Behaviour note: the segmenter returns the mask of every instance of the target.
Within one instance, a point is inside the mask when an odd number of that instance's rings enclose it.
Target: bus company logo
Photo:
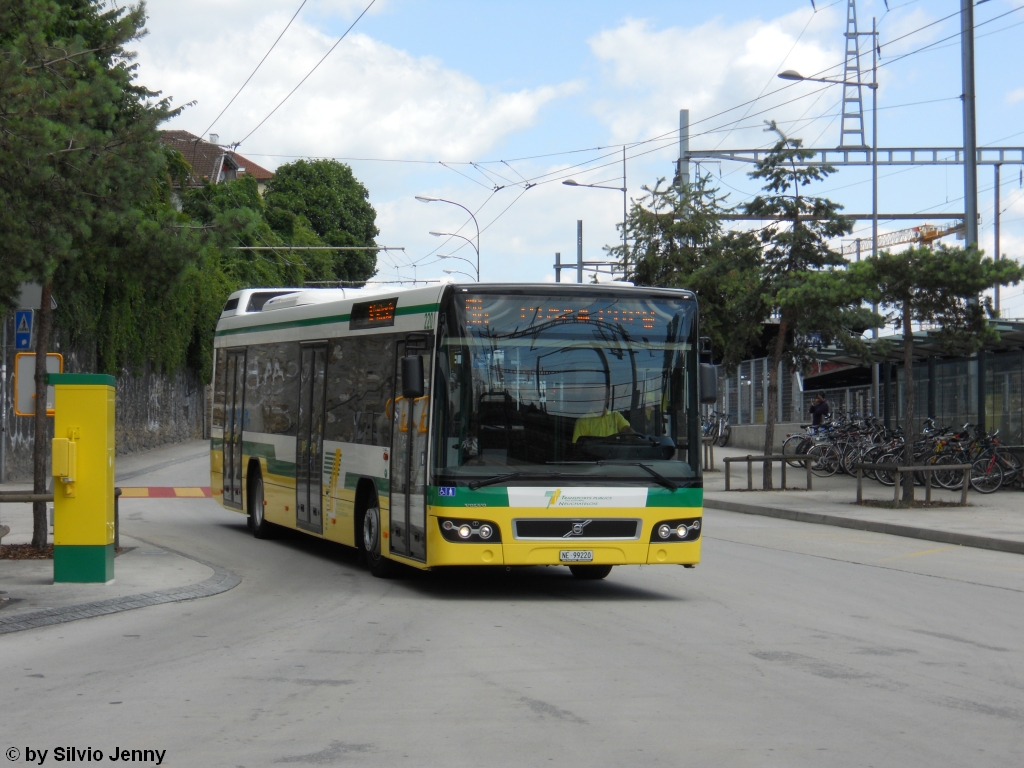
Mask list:
[[[563,535],[563,538],[569,538],[577,536],[582,536],[586,526],[590,524],[593,520],[585,520],[585,521],[573,523],[571,529]]]
[[[545,491],[544,496],[548,499],[547,507],[608,506],[610,502],[614,501],[613,496],[573,493],[563,494],[561,487],[552,491]]]

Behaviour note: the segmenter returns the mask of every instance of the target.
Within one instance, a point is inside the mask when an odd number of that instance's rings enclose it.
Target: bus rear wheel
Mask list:
[[[570,571],[575,578],[586,580],[601,580],[607,577],[610,573],[613,567],[612,565],[574,565],[569,567]]]
[[[394,575],[395,563],[381,553],[382,541],[380,527],[380,511],[376,504],[366,509],[363,515],[362,538],[361,542],[367,568],[373,576],[380,578],[389,578]]]

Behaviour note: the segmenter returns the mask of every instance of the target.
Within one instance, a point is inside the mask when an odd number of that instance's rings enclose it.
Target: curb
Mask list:
[[[58,608],[45,609],[5,619],[0,617],[0,635],[82,619],[112,614],[149,606],[208,597],[228,591],[241,583],[241,578],[232,571],[164,546],[133,537],[149,546],[155,546],[211,568],[214,572],[212,576],[196,584]]]
[[[704,497],[704,507],[745,514],[764,516],[807,523],[833,526],[919,539],[943,543],[1024,555],[1024,541],[1016,541],[899,524],[776,508],[708,498]]]

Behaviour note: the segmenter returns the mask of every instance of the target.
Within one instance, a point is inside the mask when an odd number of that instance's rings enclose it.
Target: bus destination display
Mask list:
[[[394,326],[395,311],[397,303],[397,297],[353,304],[350,316],[349,330],[357,330],[378,327]]]

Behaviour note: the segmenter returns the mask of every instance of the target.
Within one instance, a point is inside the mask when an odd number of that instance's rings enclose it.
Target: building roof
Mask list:
[[[159,131],[159,140],[166,146],[178,150],[193,169],[193,185],[199,186],[205,181],[217,182],[227,179],[245,176],[253,176],[259,182],[264,182],[273,177],[273,173],[236,152],[222,146],[204,140],[188,131],[180,130]],[[212,177],[219,172],[219,178]]]
[[[993,352],[1024,348],[1024,320],[998,318],[989,320],[989,325],[1000,333],[999,341],[984,344],[983,350]],[[878,339],[866,339],[868,345],[877,356],[879,362],[887,361],[897,363],[903,363],[903,334],[897,333]],[[927,330],[914,330],[913,335],[914,343],[913,352],[915,361],[921,361],[933,356],[942,357],[946,355],[939,340],[937,331]],[[819,360],[851,365],[862,365],[862,361],[834,345],[818,350],[816,354]],[[891,344],[888,354],[883,354],[878,342],[884,340]]]

